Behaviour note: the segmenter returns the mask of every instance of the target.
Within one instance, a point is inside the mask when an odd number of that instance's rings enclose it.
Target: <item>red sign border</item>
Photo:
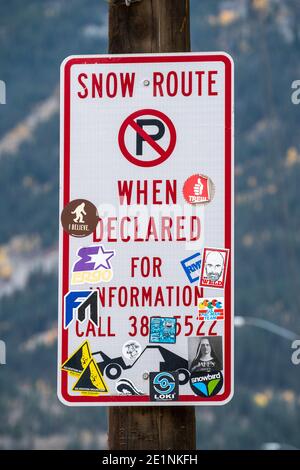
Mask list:
[[[206,404],[212,403],[221,404],[230,400],[233,394],[232,350],[233,352],[232,327],[233,318],[232,311],[232,299],[233,285],[231,273],[231,262],[233,257],[232,236],[232,212],[233,207],[232,194],[233,183],[232,166],[233,159],[232,144],[232,94],[233,66],[232,59],[227,54],[221,53],[214,54],[158,55],[123,56],[71,57],[65,60],[63,67],[64,94],[63,98],[64,116],[63,129],[64,133],[63,148],[64,159],[63,164],[63,207],[70,202],[70,159],[71,83],[71,69],[73,65],[94,64],[134,63],[203,62],[223,62],[225,67],[225,176],[224,194],[225,206],[225,248],[230,249],[225,288],[225,312],[230,312],[229,316],[225,313],[224,335],[227,340],[224,345],[224,391],[222,395],[217,395],[212,398],[199,398],[193,395],[181,395],[178,401],[171,403],[176,405],[201,403]],[[60,377],[58,395],[62,402],[68,405],[75,405],[79,403],[90,405],[116,405],[121,404],[154,405],[147,396],[101,396],[93,397],[69,395],[67,387],[68,374],[64,371],[59,371]],[[64,328],[63,320],[64,314],[64,297],[69,290],[69,235],[63,231],[62,238],[62,292],[59,291],[61,306],[61,328],[62,336],[58,353],[58,360],[61,364],[68,358],[68,330]],[[156,405],[163,405],[163,402],[157,402]]]

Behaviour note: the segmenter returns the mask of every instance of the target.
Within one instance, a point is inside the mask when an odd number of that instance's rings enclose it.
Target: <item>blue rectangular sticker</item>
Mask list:
[[[176,319],[168,317],[150,317],[150,334],[149,343],[161,343],[176,344]]]
[[[200,252],[199,252],[185,259],[180,262],[190,283],[193,283],[199,281],[201,264],[201,256]]]

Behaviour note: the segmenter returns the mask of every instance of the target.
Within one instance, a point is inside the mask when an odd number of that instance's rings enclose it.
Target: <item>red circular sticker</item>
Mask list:
[[[122,153],[129,162],[140,167],[151,167],[159,165],[168,159],[174,150],[176,143],[176,130],[170,118],[160,111],[152,109],[143,109],[133,113],[125,119],[120,128],[118,138],[119,146]],[[146,147],[150,152],[150,156],[147,160],[145,157]],[[129,131],[132,131],[130,140],[128,137]],[[166,130],[169,134],[166,143]],[[128,143],[129,139],[131,143],[130,149]],[[165,137],[163,144],[160,141]],[[149,131],[150,127],[153,130]]]
[[[214,195],[214,186],[210,178],[204,175],[200,174],[194,174],[187,179],[184,184],[183,189],[183,194],[186,201],[190,204],[196,204],[207,203],[211,201]]]

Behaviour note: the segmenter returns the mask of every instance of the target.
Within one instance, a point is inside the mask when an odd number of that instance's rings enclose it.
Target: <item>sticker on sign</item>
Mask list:
[[[160,54],[77,56],[67,58],[61,66],[61,105],[60,214],[58,396],[64,404],[81,406],[144,405],[148,406],[215,405],[227,403],[233,395],[233,85],[233,62],[226,53],[188,53],[184,54]],[[204,369],[195,370],[195,363],[209,365]]]

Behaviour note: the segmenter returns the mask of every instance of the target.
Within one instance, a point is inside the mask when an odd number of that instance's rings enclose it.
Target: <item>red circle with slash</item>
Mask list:
[[[151,167],[159,165],[168,159],[174,150],[176,143],[176,130],[170,118],[160,111],[152,109],[142,109],[131,114],[125,119],[120,128],[118,138],[119,146],[122,153],[129,162],[140,167]],[[139,118],[144,116],[154,116],[162,121],[163,125],[168,128],[170,135],[170,141],[166,150],[161,146],[141,127],[136,123],[135,119]],[[148,143],[159,156],[152,160],[145,160],[137,158],[137,156],[128,151],[125,141],[125,137],[126,131],[131,127],[138,134],[139,134],[144,141]]]

